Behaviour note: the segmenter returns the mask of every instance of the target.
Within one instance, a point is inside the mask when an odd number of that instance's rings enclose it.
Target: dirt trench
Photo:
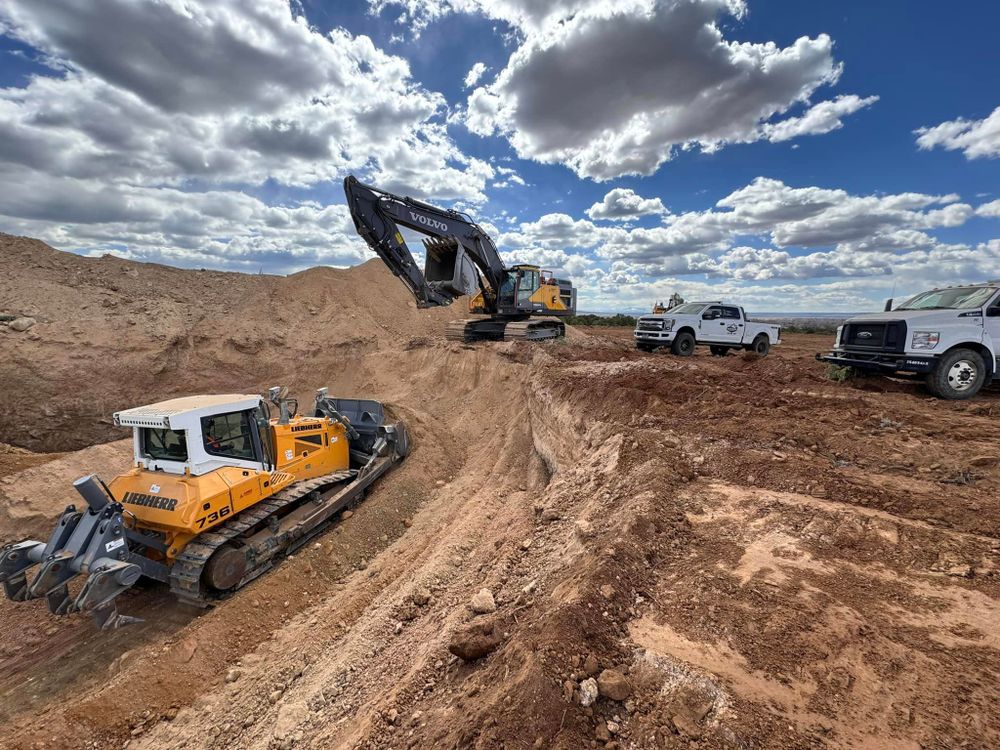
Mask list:
[[[828,383],[809,358],[822,337],[792,337],[767,358],[677,358],[636,353],[624,332],[589,331],[559,344],[458,347],[433,338],[345,350],[346,369],[329,362],[310,373],[337,388],[383,398],[412,428],[416,449],[403,465],[379,482],[355,513],[269,574],[206,614],[187,611],[154,587],[128,595],[121,609],[145,616],[147,623],[110,634],[94,633],[85,618],[53,619],[39,602],[0,606],[0,735],[10,748],[494,748],[759,748],[992,747],[1000,745],[994,702],[999,686],[1000,441],[990,429],[996,393],[962,406],[937,402],[912,386]],[[111,442],[6,476],[4,491],[36,499],[34,505],[7,504],[0,537],[36,523],[65,503],[66,477],[84,466],[111,471],[128,446]],[[484,659],[465,663],[447,651],[455,630],[486,617],[495,623],[502,642]],[[581,706],[582,683],[605,668],[621,671],[629,695]],[[474,617],[468,602],[484,586],[495,595],[496,613]]]

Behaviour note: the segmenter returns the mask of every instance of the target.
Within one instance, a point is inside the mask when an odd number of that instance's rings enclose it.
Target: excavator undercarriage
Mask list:
[[[495,316],[491,317],[470,318],[454,321],[447,326],[445,334],[447,340],[468,343],[479,341],[532,341],[559,338],[565,336],[565,323],[554,317],[536,317],[528,319],[513,319]]]

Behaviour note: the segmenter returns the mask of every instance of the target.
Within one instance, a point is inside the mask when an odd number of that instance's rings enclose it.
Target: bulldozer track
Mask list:
[[[171,590],[181,602],[200,607],[209,607],[213,601],[237,590],[273,566],[274,559],[287,552],[297,539],[293,536],[281,550],[247,571],[242,580],[231,591],[219,592],[209,589],[202,584],[202,578],[206,565],[213,554],[226,543],[258,530],[283,509],[296,503],[316,491],[327,491],[358,475],[356,470],[337,472],[294,484],[284,489],[267,499],[243,511],[233,518],[210,531],[200,535],[186,546],[171,568],[169,581]],[[306,535],[318,529],[304,529],[299,536]]]

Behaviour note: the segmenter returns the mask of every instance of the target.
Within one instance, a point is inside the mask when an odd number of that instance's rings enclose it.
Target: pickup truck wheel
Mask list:
[[[765,356],[769,353],[770,345],[769,338],[764,334],[759,334],[753,341],[750,347],[750,350],[760,356]]]
[[[926,385],[932,394],[946,400],[961,400],[970,398],[980,391],[985,381],[986,370],[985,363],[981,355],[973,350],[961,348],[946,353],[937,363],[934,369],[927,376]]]
[[[671,346],[672,353],[678,356],[686,357],[694,354],[695,346],[695,338],[691,333],[683,332],[676,336]]]
[[[713,356],[722,357],[726,357],[729,351],[729,347],[724,346],[710,345],[710,351]]]

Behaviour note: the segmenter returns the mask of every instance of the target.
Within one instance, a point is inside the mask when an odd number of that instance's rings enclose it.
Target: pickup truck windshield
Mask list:
[[[978,308],[985,304],[995,292],[995,288],[989,287],[965,287],[960,288],[937,290],[921,293],[903,303],[896,310],[966,309]]]
[[[696,314],[706,307],[706,304],[694,303],[688,303],[676,307],[667,311],[667,314]]]

